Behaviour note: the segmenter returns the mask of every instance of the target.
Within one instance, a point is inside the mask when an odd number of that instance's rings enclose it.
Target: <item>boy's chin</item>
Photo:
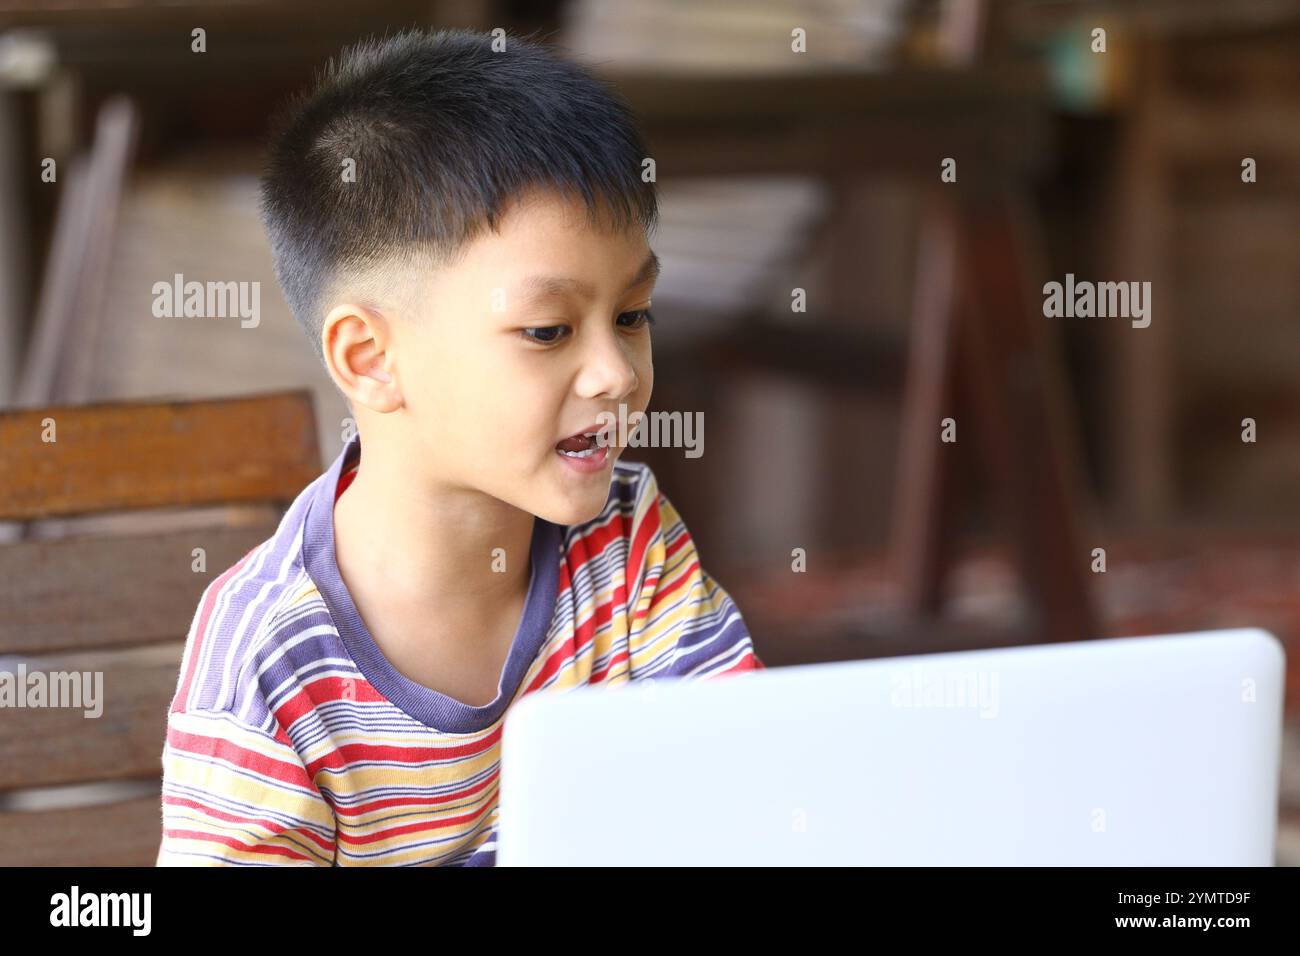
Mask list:
[[[587,496],[549,496],[550,500],[537,502],[537,507],[532,513],[556,525],[574,525],[586,523],[598,517],[603,509],[608,499],[608,487],[601,493],[593,493]]]

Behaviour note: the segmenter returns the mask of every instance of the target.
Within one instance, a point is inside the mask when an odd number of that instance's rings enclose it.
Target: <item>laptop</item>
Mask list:
[[[1254,628],[774,668],[707,679],[659,679],[522,697],[507,715],[503,731],[497,865],[683,866],[730,865],[1270,866],[1274,862],[1284,681],[1284,651],[1275,636]]]

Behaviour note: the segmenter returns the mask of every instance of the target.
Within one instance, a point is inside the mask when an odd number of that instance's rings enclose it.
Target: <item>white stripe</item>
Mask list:
[[[305,641],[321,635],[335,635],[335,630],[331,624],[321,624],[300,633],[291,640],[280,642],[266,659],[259,661],[258,654],[265,645],[276,638],[274,631],[268,631],[264,638],[248,649],[247,654],[240,668],[239,681],[244,681],[248,675],[249,669],[256,666],[257,670],[253,680],[254,685],[260,684],[260,677],[280,658],[291,648]],[[278,692],[287,684],[294,681],[297,672],[295,668],[294,674],[269,694],[263,695],[263,701],[269,710],[274,710],[274,705]],[[248,723],[250,703],[258,696],[254,693],[247,693],[239,709],[239,717]]]
[[[302,532],[302,525],[300,524],[274,577],[264,582],[253,599],[248,602],[238,622],[229,651],[223,665],[217,700],[224,706],[227,700],[227,690],[236,661],[241,655],[235,651],[247,652],[247,648],[240,648],[240,642],[250,631],[249,623],[270,595],[274,592],[277,600],[284,591],[279,589],[289,580],[289,570],[297,558]],[[268,547],[262,557],[268,559],[275,547]],[[265,561],[259,560],[259,574]],[[259,624],[264,616],[258,618]]]

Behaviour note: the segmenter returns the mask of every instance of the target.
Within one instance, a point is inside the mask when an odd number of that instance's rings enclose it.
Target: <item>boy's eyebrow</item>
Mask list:
[[[528,300],[560,296],[570,293],[576,293],[588,299],[594,298],[597,290],[589,283],[572,278],[551,276],[530,276],[519,283],[520,288]],[[660,273],[660,261],[655,252],[651,251],[625,289],[630,289],[652,279],[657,279]]]

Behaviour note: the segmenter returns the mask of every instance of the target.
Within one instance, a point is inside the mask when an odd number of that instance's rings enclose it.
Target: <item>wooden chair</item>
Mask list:
[[[202,592],[210,581],[271,534],[285,505],[322,472],[311,395],[306,390],[213,401],[119,403],[0,411],[0,520],[75,519],[55,523],[74,534],[46,541],[35,534],[0,548],[0,673],[102,672],[102,715],[91,719],[75,708],[0,708],[0,865],[153,865],[161,838],[160,784],[166,715],[176,689],[185,638]],[[219,524],[194,527],[195,510],[214,507]],[[104,533],[126,521],[134,533]]]

